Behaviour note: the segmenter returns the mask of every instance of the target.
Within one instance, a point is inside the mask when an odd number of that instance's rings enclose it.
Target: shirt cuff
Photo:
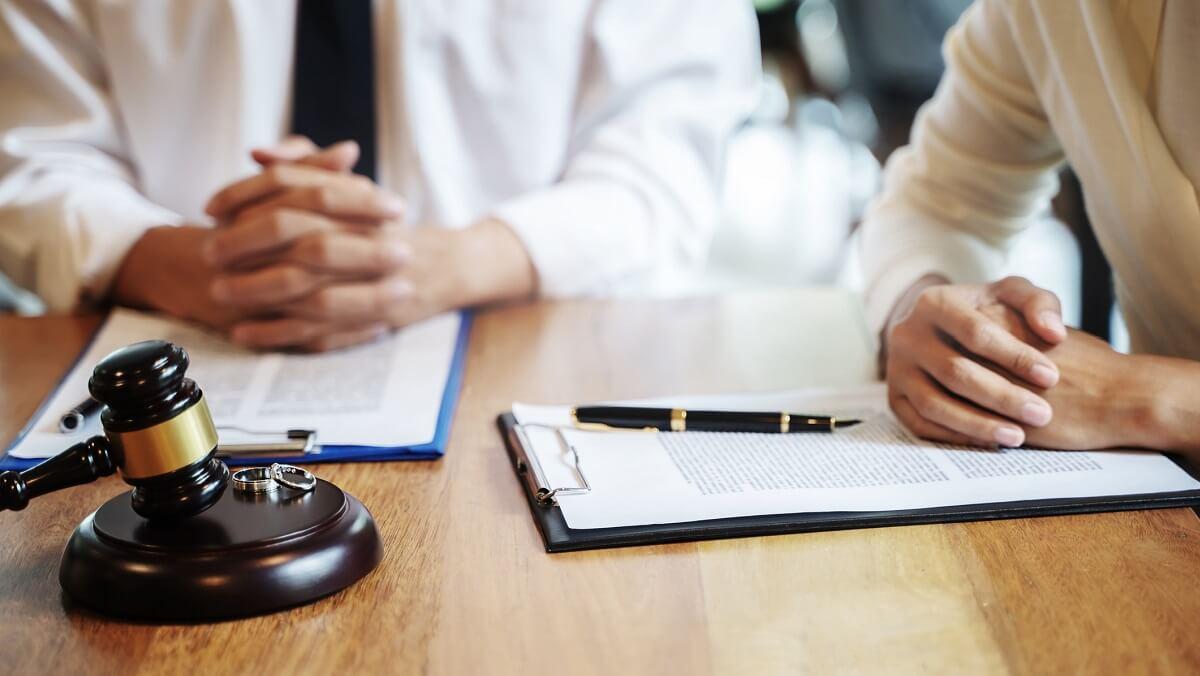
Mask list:
[[[63,312],[72,310],[82,301],[97,301],[107,296],[126,254],[149,228],[164,225],[179,225],[183,220],[180,215],[148,201],[128,185],[102,184],[96,187],[77,188],[68,195],[48,227],[43,230],[48,236],[40,244],[36,290],[51,311]]]
[[[609,290],[619,282],[651,267],[652,245],[649,230],[649,209],[640,198],[622,186],[603,181],[575,180],[519,196],[492,209],[491,216],[505,223],[516,233],[529,255],[538,277],[539,294],[548,298],[594,294]]]

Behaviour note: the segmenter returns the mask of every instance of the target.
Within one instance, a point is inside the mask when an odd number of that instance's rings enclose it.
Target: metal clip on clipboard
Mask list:
[[[538,504],[544,506],[557,505],[556,497],[562,495],[581,495],[590,493],[592,488],[582,469],[580,458],[577,449],[567,441],[562,432],[562,427],[536,423],[515,424],[513,428],[520,441],[516,449],[518,457],[517,471],[524,477],[529,487],[530,494],[534,496]],[[530,451],[533,447],[526,433],[526,428],[539,428],[553,430],[564,453],[570,452],[572,468],[580,480],[580,486],[570,487],[554,487],[550,486],[536,453]]]
[[[299,457],[310,453],[314,447],[317,431],[309,429],[290,429],[285,431],[286,441],[271,441],[267,442],[227,444],[218,442],[217,457],[252,457],[259,456],[282,457]],[[248,435],[271,436],[279,436],[280,432],[272,432],[246,429],[234,426],[217,426],[218,431],[224,429],[237,431]]]

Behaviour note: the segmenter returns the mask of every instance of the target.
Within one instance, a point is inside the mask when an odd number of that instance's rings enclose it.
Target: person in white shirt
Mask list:
[[[745,0],[554,0],[470,0],[340,0],[324,8],[359,5],[373,35],[367,54],[374,69],[371,143],[314,144],[296,133],[293,78],[297,76],[299,5],[326,10],[311,0],[223,0],[159,3],[134,0],[3,0],[0,14],[0,270],[62,312],[99,299],[158,310],[229,330],[234,339],[251,346],[322,349],[353,343],[437,312],[506,299],[594,294],[652,288],[703,255],[716,217],[717,184],[726,137],[753,107],[758,91],[758,44],[753,13]],[[358,38],[316,37],[325,49],[361,46]],[[349,171],[369,155],[368,179]]]
[[[959,443],[1080,449],[1132,446],[1193,453],[1200,450],[1200,211],[1200,87],[1196,87],[1196,56],[1200,38],[1200,4],[1189,0],[979,0],[945,39],[947,70],[934,98],[920,111],[909,146],[888,161],[884,190],[865,217],[860,249],[868,279],[866,302],[872,326],[881,333],[890,405],[900,420],[920,436]],[[1095,338],[1064,327],[1056,296],[1017,277],[996,281],[1013,237],[1047,210],[1063,163],[1068,161],[1081,180],[1090,219],[1115,274],[1118,298],[1130,331],[1133,355],[1120,354]]]

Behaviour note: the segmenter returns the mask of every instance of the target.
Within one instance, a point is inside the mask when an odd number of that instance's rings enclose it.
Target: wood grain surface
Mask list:
[[[912,673],[1196,673],[1200,668],[1200,522],[1189,509],[837,532],[551,555],[544,552],[492,422],[513,400],[560,402],[862,382],[872,376],[870,350],[860,316],[850,298],[835,291],[805,290],[682,300],[547,303],[482,312],[473,328],[464,387],[446,457],[437,462],[323,465],[317,472],[362,499],[378,520],[387,550],[382,565],[358,585],[312,605],[259,618],[213,624],[156,626],[101,618],[69,606],[57,583],[57,560],[72,529],[84,516],[126,486],[116,477],[39,499],[23,512],[0,515],[0,673],[246,674],[345,673],[515,674]],[[12,439],[61,376],[97,325],[94,318],[0,319],[0,442]]]

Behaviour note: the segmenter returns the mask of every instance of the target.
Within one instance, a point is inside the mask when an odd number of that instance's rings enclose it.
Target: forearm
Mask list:
[[[528,299],[536,293],[537,277],[529,255],[517,235],[504,223],[496,219],[485,219],[458,233],[453,237],[454,281],[457,288],[450,291],[454,296],[456,306],[469,307],[511,300]]]
[[[1136,368],[1132,369],[1137,380],[1135,386],[1128,388],[1128,396],[1133,398],[1132,406],[1137,413],[1135,424],[1147,446],[1163,451],[1180,453],[1194,460],[1200,460],[1200,363],[1181,359],[1146,355],[1136,355],[1129,358],[1137,361]]]

